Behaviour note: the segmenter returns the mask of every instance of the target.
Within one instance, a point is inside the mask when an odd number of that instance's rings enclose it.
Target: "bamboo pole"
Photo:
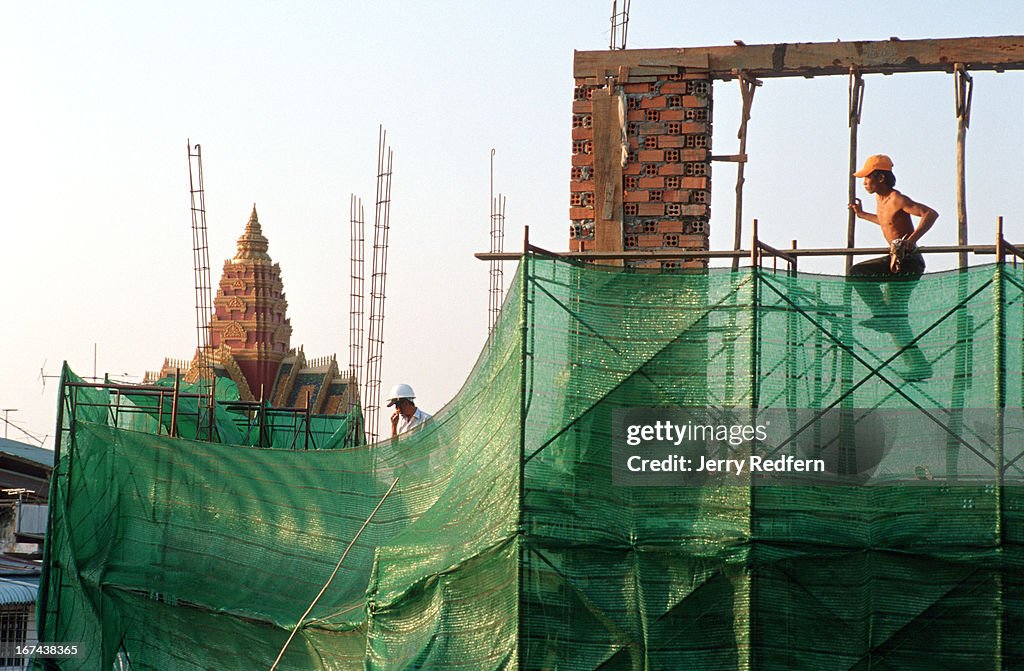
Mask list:
[[[738,78],[741,92],[742,106],[740,127],[738,132],[739,146],[739,159],[735,192],[736,199],[735,214],[734,250],[739,250],[741,246],[743,213],[742,209],[743,195],[743,187],[745,180],[746,146],[748,125],[754,94],[761,82],[740,72]],[[739,257],[734,257],[732,261],[732,270],[737,271],[739,263]]]
[[[957,63],[954,68],[954,78],[956,102],[956,112],[958,124],[957,139],[957,197],[958,245],[966,245],[968,238],[968,222],[967,217],[966,194],[965,145],[967,131],[969,127],[971,106],[973,91],[973,80],[962,63]],[[967,255],[964,251],[958,254],[958,264],[960,269],[967,268]]]
[[[848,176],[848,203],[853,203],[856,197],[857,178],[852,174],[858,170],[857,163],[858,131],[862,113],[864,92],[864,81],[862,75],[855,68],[851,67],[848,94],[848,125],[850,130]],[[855,245],[856,214],[852,210],[848,210],[847,247],[852,249]],[[845,273],[849,274],[852,263],[852,256],[847,256],[845,262]]]

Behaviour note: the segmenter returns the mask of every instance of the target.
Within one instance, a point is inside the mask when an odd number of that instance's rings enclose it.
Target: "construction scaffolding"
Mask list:
[[[870,314],[855,280],[763,267],[773,248],[756,242],[750,268],[668,272],[584,264],[527,246],[494,335],[459,395],[429,422],[395,441],[343,450],[277,450],[199,442],[119,428],[111,422],[110,391],[64,379],[40,632],[43,641],[83,641],[86,658],[53,661],[61,669],[107,669],[120,652],[135,669],[269,668],[344,550],[397,477],[399,484],[358,540],[281,659],[279,669],[665,669],[1011,668],[1024,662],[1024,625],[1020,507],[1024,499],[1024,270],[1003,260],[1018,249],[998,238],[994,264],[930,274],[895,288],[914,292],[907,335],[881,333],[860,324]],[[650,487],[616,485],[615,413],[640,408],[820,414],[833,410],[916,415],[920,422],[892,420],[877,442],[864,442],[855,423],[813,449],[838,451],[834,481],[788,479],[765,486],[710,477],[698,483]],[[751,451],[799,457],[797,436],[809,427],[793,424],[783,440],[750,445]],[[927,361],[931,375],[907,379],[912,349]]]
[[[1024,271],[1021,248],[1005,241],[1000,220],[994,245],[967,244],[965,197],[959,196],[963,236],[955,246],[921,248],[924,253],[956,253],[960,269],[886,281],[798,273],[803,255],[887,254],[889,249],[852,249],[822,249],[780,249],[760,240],[755,219],[749,249],[740,249],[745,135],[754,89],[764,77],[844,75],[850,78],[851,167],[855,165],[864,73],[939,70],[954,72],[961,151],[970,109],[970,69],[1024,68],[1024,41],[1018,37],[599,52],[577,54],[575,75],[601,83],[697,69],[716,79],[740,78],[744,105],[739,162],[734,250],[622,250],[622,178],[595,187],[606,227],[596,236],[618,248],[558,255],[525,243],[522,254],[479,253],[485,261],[519,260],[518,271],[475,369],[455,399],[426,423],[395,440],[365,445],[357,421],[309,444],[314,425],[307,409],[294,409],[288,445],[267,430],[279,424],[262,404],[214,403],[212,440],[184,440],[211,396],[189,390],[86,384],[66,370],[62,380],[45,570],[40,590],[40,641],[82,641],[83,657],[48,661],[49,669],[110,669],[117,660],[135,669],[559,669],[855,669],[1015,668],[1024,664]],[[731,446],[748,457],[828,461],[825,475],[669,477],[652,486],[623,482],[621,417],[630,412],[678,411],[774,419],[776,434]],[[371,439],[377,436],[391,165],[383,129],[380,137],[365,400]],[[863,293],[881,288],[914,307],[881,329]],[[734,268],[634,268],[623,261],[735,258]],[[602,125],[602,150],[622,148],[620,129]],[[969,254],[992,256],[991,264],[967,267]],[[617,106],[601,100],[605,122]]]
[[[705,160],[737,163],[734,251],[738,249],[744,237],[743,192],[748,129],[754,93],[766,78],[848,76],[850,80],[848,101],[849,149],[848,193],[851,204],[856,194],[857,138],[864,107],[865,75],[930,72],[946,72],[952,75],[957,126],[956,143],[958,246],[969,246],[965,167],[966,144],[973,94],[972,71],[1007,71],[1024,69],[1024,36],[1002,36],[937,39],[870,41],[745,45],[741,40],[730,46],[660,49],[618,49],[576,52],[573,69],[578,89],[590,99],[596,89],[606,92],[593,101],[594,124],[608,101],[641,104],[641,100],[624,93],[631,85],[666,82],[678,77],[704,76],[709,82],[739,80],[742,103],[738,153],[710,155]],[[594,132],[589,149],[594,156],[595,188],[606,196],[599,199],[592,249],[614,253],[632,245],[621,241],[622,215],[614,216],[623,206],[623,195],[608,189],[609,179],[614,189],[624,177],[609,168],[608,158],[618,158],[626,141],[638,139],[628,128],[639,124],[621,122],[623,132]],[[847,246],[854,245],[855,218],[851,212],[848,219]],[[967,251],[959,254],[959,268],[967,267]],[[653,93],[643,104],[655,104]],[[702,168],[710,173],[710,163]],[[643,139],[655,140],[655,134]]]

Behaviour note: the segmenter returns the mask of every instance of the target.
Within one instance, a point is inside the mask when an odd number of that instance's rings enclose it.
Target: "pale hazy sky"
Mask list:
[[[0,408],[18,408],[9,419],[52,445],[57,384],[40,380],[40,367],[55,375],[65,358],[82,375],[92,375],[95,342],[99,373],[136,381],[166,357],[189,358],[196,347],[186,140],[202,143],[214,284],[256,202],[271,256],[282,268],[294,339],[311,357],[337,353],[342,366],[348,362],[348,194],[362,195],[371,227],[378,123],[386,126],[395,153],[383,387],[405,380],[416,388],[421,407],[434,412],[457,392],[487,338],[487,265],[471,255],[488,247],[489,149],[496,148],[496,189],[508,196],[506,249],[520,249],[524,223],[536,244],[555,250],[567,249],[573,50],[604,49],[608,43],[610,2],[495,3],[451,2],[89,2],[0,2],[0,122],[5,156],[0,169],[0,280],[3,284],[0,374]],[[846,226],[847,78],[768,80],[756,94],[750,128],[744,214],[759,219],[763,238],[779,246],[843,246]],[[680,2],[637,0],[631,4],[630,48],[824,41],[1021,34],[1024,30],[1024,4],[1013,0],[993,2]],[[892,154],[901,190],[942,213],[926,244],[955,243],[955,115],[951,75],[867,76],[860,152]],[[968,200],[972,242],[993,241],[996,215],[1005,215],[1008,238],[1021,238],[1024,73],[977,73],[968,148]],[[735,165],[715,164],[711,245],[731,246]],[[734,82],[715,84],[714,152],[735,154],[740,90]],[[840,272],[841,260],[804,262],[807,271]],[[857,244],[876,245],[878,233],[862,227]],[[32,442],[12,427],[8,437]]]

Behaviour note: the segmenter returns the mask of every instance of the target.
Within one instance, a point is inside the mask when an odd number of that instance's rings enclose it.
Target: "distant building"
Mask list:
[[[311,413],[333,415],[346,414],[359,403],[358,386],[349,372],[341,373],[334,355],[307,360],[302,347],[291,348],[292,328],[286,314],[287,305],[279,266],[268,255],[269,241],[264,235],[254,206],[242,236],[238,239],[236,256],[225,262],[214,302],[214,311],[210,324],[215,376],[229,378],[237,385],[240,401],[266,400],[273,408],[307,408],[307,400]],[[167,359],[159,371],[147,373],[145,382],[173,377],[179,369],[185,382],[195,382],[199,375],[196,356],[190,361]]]
[[[15,646],[37,643],[35,608],[38,589],[43,542],[45,537],[50,476],[53,467],[54,451],[11,440],[0,438],[0,671],[27,668],[27,659],[15,654]]]

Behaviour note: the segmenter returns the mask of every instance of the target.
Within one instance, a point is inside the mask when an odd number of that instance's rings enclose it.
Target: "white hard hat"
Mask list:
[[[395,404],[398,399],[414,399],[416,395],[413,389],[409,384],[401,383],[393,386],[387,398],[387,406],[389,407]]]

